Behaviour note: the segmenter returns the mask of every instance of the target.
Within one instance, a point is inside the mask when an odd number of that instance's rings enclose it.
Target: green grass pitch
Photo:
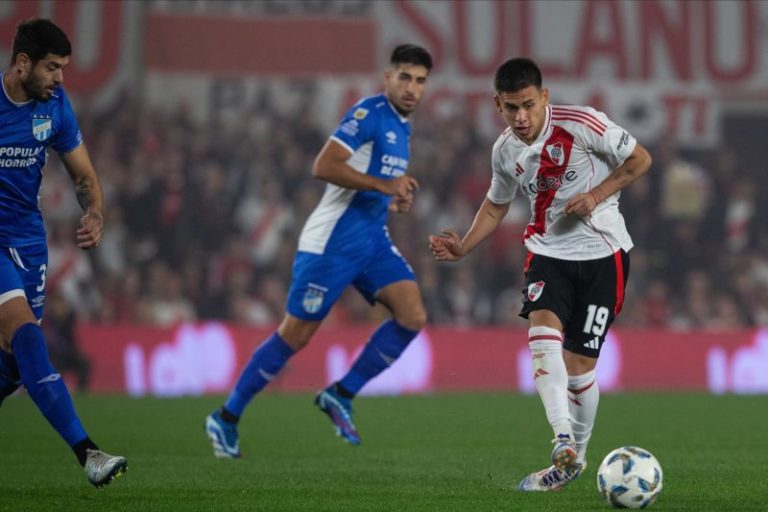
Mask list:
[[[0,511],[249,511],[610,511],[596,492],[595,474],[602,457],[614,447],[633,443],[654,452],[664,469],[664,489],[653,511],[768,511],[768,396],[712,396],[704,394],[624,394],[603,396],[585,475],[559,493],[522,494],[515,487],[524,475],[547,465],[551,434],[537,397],[509,393],[360,398],[356,400],[356,422],[362,438],[361,447],[348,446],[333,434],[329,421],[315,408],[309,395],[266,394],[254,400],[240,425],[242,460],[216,460],[203,430],[203,417],[221,402],[221,397],[173,399],[133,399],[121,396],[76,396],[76,406],[91,435],[106,450],[128,456],[129,473],[103,490],[91,488],[70,451],[48,426],[26,396],[12,397],[0,409]]]

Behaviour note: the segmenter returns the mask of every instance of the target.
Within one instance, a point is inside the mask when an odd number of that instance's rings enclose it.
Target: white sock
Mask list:
[[[599,390],[596,378],[596,370],[581,375],[568,377],[568,389],[569,407],[574,437],[578,454],[577,462],[584,463],[586,459],[587,446],[592,433],[599,401]]]
[[[534,382],[545,409],[547,418],[554,431],[555,439],[560,435],[568,435],[573,438],[567,393],[568,377],[562,354],[562,335],[557,329],[541,326],[536,326],[529,329],[529,342],[534,370]]]

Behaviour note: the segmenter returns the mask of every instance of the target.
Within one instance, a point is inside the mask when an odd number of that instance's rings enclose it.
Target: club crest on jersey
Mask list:
[[[312,314],[317,312],[321,309],[324,299],[324,295],[328,290],[327,288],[316,285],[310,283],[308,289],[305,293],[302,302],[302,306],[305,312]]]
[[[539,299],[543,291],[545,285],[545,281],[536,281],[538,282],[532,283],[528,286],[527,295],[529,301],[534,302]]]
[[[564,158],[564,148],[562,142],[556,142],[545,147],[548,153],[550,158],[554,163],[558,165],[562,165]]]
[[[52,119],[49,117],[41,117],[35,116],[32,120],[32,127],[33,135],[35,139],[42,142],[46,140],[51,136],[52,132]]]

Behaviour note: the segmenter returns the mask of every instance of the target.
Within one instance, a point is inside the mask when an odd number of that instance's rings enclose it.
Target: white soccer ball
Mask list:
[[[654,503],[662,489],[663,474],[662,469],[657,459],[648,451],[635,446],[625,446],[614,450],[605,457],[598,469],[597,476],[598,490],[605,500],[611,505],[617,508],[645,508]]]

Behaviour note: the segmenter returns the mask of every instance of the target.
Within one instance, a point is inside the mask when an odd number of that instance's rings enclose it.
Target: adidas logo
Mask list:
[[[596,337],[583,344],[583,346],[591,349],[595,349],[596,350],[600,348],[599,339],[600,338]]]

